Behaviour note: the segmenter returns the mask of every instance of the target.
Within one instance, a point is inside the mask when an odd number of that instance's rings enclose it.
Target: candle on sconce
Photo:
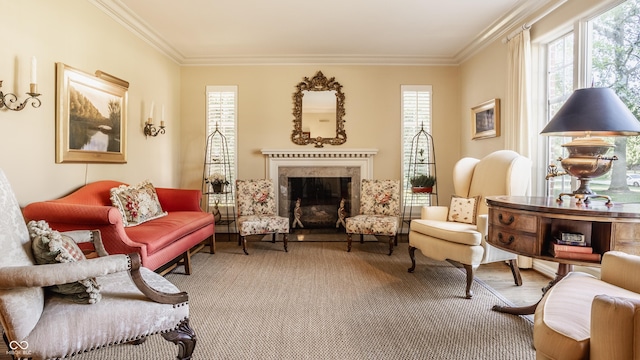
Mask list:
[[[31,73],[30,75],[31,79],[30,83],[32,84],[36,84],[37,82],[37,73],[36,75],[37,69],[37,61],[35,56],[32,56],[31,61]]]
[[[164,105],[162,105],[161,110],[161,121],[164,121],[164,114],[165,110]]]
[[[154,102],[151,102],[151,103],[150,111],[149,116],[150,121],[153,117],[154,107]]]
[[[161,127],[165,127],[165,121],[163,120],[161,120],[161,124],[160,125]]]

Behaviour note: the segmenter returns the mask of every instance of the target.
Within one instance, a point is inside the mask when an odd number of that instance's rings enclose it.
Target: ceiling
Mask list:
[[[509,30],[523,25],[528,17],[554,0],[292,0],[90,0],[99,8],[136,34],[182,65],[293,63],[380,64],[457,64],[490,42],[507,35]]]

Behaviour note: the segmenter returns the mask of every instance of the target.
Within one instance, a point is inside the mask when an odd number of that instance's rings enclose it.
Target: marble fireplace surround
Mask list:
[[[276,205],[280,216],[288,216],[287,202],[288,188],[288,177],[348,177],[352,178],[351,187],[351,215],[355,215],[359,210],[360,188],[360,179],[373,179],[373,158],[377,153],[378,149],[344,149],[262,149],[261,153],[265,156],[266,166],[266,177],[273,180],[276,190]]]

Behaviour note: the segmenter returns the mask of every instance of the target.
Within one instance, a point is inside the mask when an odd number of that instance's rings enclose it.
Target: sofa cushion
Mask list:
[[[123,220],[125,226],[134,226],[167,215],[167,212],[164,212],[159,201],[155,188],[147,179],[139,184],[130,186],[125,185],[121,185],[110,190],[110,197],[113,205],[120,210]]]
[[[37,264],[67,263],[86,260],[82,251],[71,237],[60,234],[59,232],[51,229],[46,221],[29,221],[28,226],[29,232],[32,239],[32,250]],[[57,285],[49,287],[51,291],[67,296],[70,300],[80,303],[88,303],[92,304],[101,300],[100,287],[95,278],[91,278],[72,283]]]
[[[440,239],[447,239],[447,241],[473,246],[481,244],[481,233],[477,231],[476,225],[469,224],[458,222],[454,222],[434,220],[428,220],[420,219],[420,220],[411,220],[411,231],[419,232],[425,235]]]
[[[212,223],[212,214],[204,212],[182,211],[174,211],[163,217],[146,223],[142,226],[128,227],[125,230],[128,236],[132,241],[145,244],[146,245],[147,255],[151,255],[171,244],[177,241],[183,241],[182,238]],[[184,244],[186,249],[190,248],[189,244]]]
[[[476,224],[476,220],[477,208],[480,196],[470,197],[464,197],[452,195],[452,197],[447,218],[448,221],[465,223],[468,224]]]
[[[534,344],[536,351],[550,358],[559,359],[583,359],[589,357],[591,318],[591,306],[596,295],[603,294],[629,298],[640,299],[640,294],[632,292],[602,281],[588,274],[580,272],[571,272],[548,291],[538,305],[535,313]]]

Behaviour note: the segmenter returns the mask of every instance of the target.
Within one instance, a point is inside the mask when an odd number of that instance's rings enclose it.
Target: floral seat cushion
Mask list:
[[[398,219],[395,217],[380,215],[357,215],[357,216],[346,218],[346,233],[366,234],[392,236],[397,233],[398,225]]]
[[[283,217],[271,215],[263,215],[259,216],[253,215],[248,215],[246,216],[239,216],[237,222],[240,235],[242,236],[258,234],[279,233],[287,233],[289,230],[289,219]]]

